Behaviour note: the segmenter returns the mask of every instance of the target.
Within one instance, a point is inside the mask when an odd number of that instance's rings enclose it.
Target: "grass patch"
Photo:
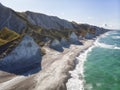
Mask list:
[[[13,31],[5,27],[6,28],[3,28],[0,32],[0,46],[15,40],[19,38],[20,36],[20,35]]]

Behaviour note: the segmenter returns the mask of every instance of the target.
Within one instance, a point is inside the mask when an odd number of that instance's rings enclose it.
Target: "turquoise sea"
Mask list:
[[[96,40],[94,48],[92,48],[92,49],[87,55],[86,61],[84,63],[84,82],[85,80],[84,87],[85,89],[83,90],[120,90],[120,31],[111,31],[109,32],[108,32],[98,39]]]

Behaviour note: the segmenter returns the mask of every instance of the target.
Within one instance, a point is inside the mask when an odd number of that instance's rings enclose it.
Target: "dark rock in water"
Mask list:
[[[72,32],[69,38],[70,43],[72,44],[81,45],[82,44],[79,40],[77,35],[73,32]]]
[[[64,47],[69,48],[70,44],[65,38],[62,38],[61,41],[61,45]]]
[[[40,65],[42,57],[41,54],[40,48],[34,41],[31,37],[27,36],[25,36],[21,42],[13,51],[0,61],[0,70],[16,74],[23,74],[32,69],[38,68],[41,69],[41,65]]]
[[[54,49],[60,52],[63,52],[63,49],[61,43],[60,44],[59,40],[56,39],[52,41],[50,45],[50,48]]]
[[[6,7],[1,4],[0,5],[0,29],[5,28],[3,27],[7,27],[12,30],[13,30],[18,33],[21,33],[22,31],[25,27],[26,26],[24,22],[16,15],[14,11]]]
[[[28,21],[32,23],[33,25],[37,25],[47,29],[54,29],[61,30],[65,28],[70,29],[74,29],[72,23],[66,20],[58,18],[59,17],[52,16],[48,16],[43,14],[30,12],[31,11],[28,11],[26,12]]]

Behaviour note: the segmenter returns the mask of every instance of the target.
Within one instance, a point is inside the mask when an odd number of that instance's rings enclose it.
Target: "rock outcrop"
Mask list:
[[[41,60],[41,53],[40,48],[34,41],[31,37],[27,36],[25,36],[20,44],[9,54],[1,60],[0,61],[0,70],[12,73],[19,74],[23,74],[30,70],[35,68],[39,68],[39,69],[41,68],[40,64]]]
[[[62,38],[61,41],[60,41],[62,46],[65,47],[69,47],[70,45],[70,43],[64,38]]]
[[[58,51],[62,52],[63,50],[62,46],[59,40],[56,39],[52,41],[50,45],[50,48],[52,48]]]
[[[82,44],[79,40],[77,35],[73,32],[72,32],[69,38],[70,43],[73,44]]]

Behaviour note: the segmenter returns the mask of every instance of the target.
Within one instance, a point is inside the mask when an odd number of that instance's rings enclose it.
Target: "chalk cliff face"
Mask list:
[[[61,44],[59,40],[56,39],[52,41],[50,45],[50,48],[52,48],[58,51],[63,51],[62,45]]]
[[[66,20],[61,19],[57,17],[44,15],[44,14],[30,12],[28,11],[26,12],[28,21],[32,23],[33,25],[37,25],[43,27],[44,28],[51,29],[55,29],[60,30],[65,28],[70,29],[74,29],[71,22],[69,22]]]
[[[0,5],[0,29],[4,28],[2,27],[7,27],[12,30],[13,30],[18,33],[21,33],[24,28],[25,28],[25,24],[14,12],[14,11],[6,7],[1,4]]]
[[[75,44],[83,44],[81,43],[80,42],[77,35],[73,32],[72,32],[69,39],[70,43]]]
[[[24,36],[24,37],[20,44],[9,54],[1,60],[0,61],[0,70],[1,70],[13,73],[20,74],[26,72],[28,72],[26,71],[32,69],[31,67],[35,68],[37,67],[41,67],[40,64],[41,60],[41,56],[40,47],[36,44],[32,38],[28,36]]]
[[[61,45],[64,47],[69,47],[70,43],[64,38],[62,38],[61,41]]]

